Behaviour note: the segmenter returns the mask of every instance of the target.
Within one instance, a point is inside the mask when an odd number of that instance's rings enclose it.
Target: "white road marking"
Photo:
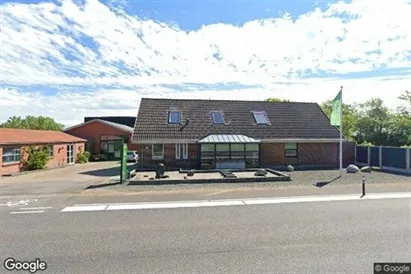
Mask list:
[[[106,209],[107,207],[107,205],[102,205],[98,206],[79,206],[67,207],[60,211],[63,212],[67,212],[90,211],[102,211]]]
[[[31,214],[40,213],[44,213],[44,211],[42,210],[38,210],[40,211],[24,211],[10,212],[10,214]]]
[[[20,208],[20,210],[41,210],[46,209],[50,209],[53,207],[30,207],[26,208],[22,207],[24,208]]]
[[[37,199],[28,199],[24,200],[14,201],[9,201],[5,204],[0,204],[0,208],[2,206],[12,207],[17,206],[26,206],[31,202],[35,202],[39,200]]]
[[[272,204],[292,203],[311,202],[316,202],[337,201],[342,201],[357,200],[359,199],[358,194],[354,196],[323,196],[301,197],[286,197],[282,198],[264,199],[251,199],[243,200],[246,205]]]
[[[138,209],[154,209],[165,208],[163,209],[170,208],[181,208],[204,207],[226,206],[241,205],[245,204],[241,201],[236,201],[218,201],[196,202],[183,202],[161,203],[152,203],[138,204],[112,205],[108,205],[107,210],[117,210]]]
[[[403,192],[401,193],[373,193],[367,194],[362,198],[358,195],[336,195],[314,196],[279,197],[277,198],[264,198],[244,199],[197,201],[184,201],[162,202],[154,203],[118,204],[120,203],[99,205],[93,204],[88,205],[84,204],[80,205],[75,205],[64,208],[61,212],[71,212],[94,211],[132,210],[151,209],[189,208],[200,207],[236,206],[258,205],[271,204],[299,203],[308,202],[321,202],[344,201],[358,200],[357,201],[365,200],[396,199],[411,198],[411,192]]]
[[[366,195],[361,199],[387,199],[404,198],[411,198],[411,192],[404,192],[402,193],[378,193],[367,195]]]

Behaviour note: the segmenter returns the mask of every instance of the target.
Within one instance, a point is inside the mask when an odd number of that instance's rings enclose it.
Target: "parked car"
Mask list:
[[[138,162],[138,156],[137,152],[133,151],[128,151],[127,154],[127,161]]]

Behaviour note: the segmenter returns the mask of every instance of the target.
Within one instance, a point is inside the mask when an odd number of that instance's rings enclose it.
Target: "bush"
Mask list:
[[[44,169],[46,166],[49,159],[49,153],[48,148],[36,148],[32,146],[31,146],[27,148],[28,156],[27,161],[26,159],[23,163],[24,169],[29,170],[33,170]]]
[[[76,162],[80,164],[83,164],[88,162],[90,157],[90,153],[86,151],[82,151],[82,150],[78,153],[77,157],[77,161]]]
[[[362,143],[356,145],[358,146],[374,146],[374,144],[370,142],[365,141]]]

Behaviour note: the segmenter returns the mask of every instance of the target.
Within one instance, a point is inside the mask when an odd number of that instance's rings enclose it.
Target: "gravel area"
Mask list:
[[[411,184],[411,177],[409,176],[392,174],[383,172],[375,171],[370,172],[372,173],[363,173],[349,174],[344,171],[342,176],[343,177],[339,178],[340,174],[340,170],[318,170],[314,171],[296,171],[288,173],[286,171],[285,173],[290,175],[292,180],[291,184],[295,184],[299,185],[301,184],[326,183],[332,181],[331,184],[350,184],[361,183],[364,175],[367,183],[405,183],[407,182]]]
[[[162,181],[173,180],[184,180],[184,177],[187,177],[187,180],[194,179],[219,179],[224,177],[218,172],[203,173],[199,172],[194,174],[194,176],[189,176],[188,177],[186,173],[181,173],[177,171],[171,171],[165,173],[170,177],[162,179],[161,178]],[[135,177],[132,179],[139,180],[152,180],[155,178],[155,174],[152,172],[137,172]],[[251,178],[255,177],[257,178],[255,175],[254,177],[255,171],[251,172],[249,171],[247,172],[234,172],[232,173],[238,177],[236,178]],[[272,173],[268,172],[266,176],[267,177],[278,177],[278,176]]]
[[[116,185],[95,189],[98,190],[108,190],[137,192],[154,191],[180,191],[200,189],[206,190],[207,189],[221,190],[238,189],[265,189],[290,188],[296,189],[300,186],[313,186],[313,184],[320,184],[316,186],[323,186],[327,185],[332,186],[347,186],[361,184],[363,175],[365,175],[367,185],[368,184],[384,185],[407,184],[411,184],[411,177],[407,176],[374,171],[370,173],[347,174],[344,170],[342,178],[338,178],[340,174],[339,170],[314,170],[310,171],[305,171],[283,172],[291,176],[292,181],[284,182],[270,182],[248,183],[225,183],[203,184],[161,185],[154,185],[128,186]]]

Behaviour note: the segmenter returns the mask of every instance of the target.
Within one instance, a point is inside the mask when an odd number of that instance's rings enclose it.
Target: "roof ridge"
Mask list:
[[[203,101],[224,102],[250,102],[263,103],[280,104],[278,103],[285,104],[315,104],[319,105],[318,104],[317,102],[302,102],[294,101],[286,102],[288,101],[274,102],[268,102],[264,100],[239,100],[219,99],[206,99],[198,98],[200,99],[190,98],[185,99],[183,98],[156,98],[144,97],[140,99],[143,100],[147,100],[168,101]]]
[[[41,131],[54,132],[58,132],[66,134],[64,131],[60,130],[53,130],[37,129],[21,128],[8,128],[0,127],[0,130],[20,130],[37,131]]]

